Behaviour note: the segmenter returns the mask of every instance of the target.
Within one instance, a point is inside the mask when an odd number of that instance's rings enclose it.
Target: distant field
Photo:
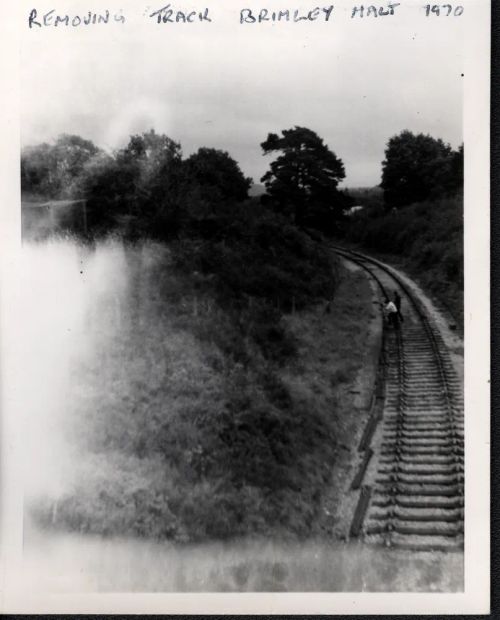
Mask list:
[[[265,185],[261,184],[254,183],[250,188],[249,193],[250,196],[259,196],[265,193],[266,192]]]

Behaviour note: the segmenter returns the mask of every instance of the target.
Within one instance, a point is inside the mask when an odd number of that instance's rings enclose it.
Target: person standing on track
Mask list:
[[[396,307],[399,321],[402,322],[404,321],[401,311],[401,303],[402,299],[398,291],[394,291],[394,303]]]
[[[398,311],[396,306],[394,302],[386,298],[384,307],[385,309],[385,313],[387,320],[388,324],[393,326],[396,329],[398,326]]]

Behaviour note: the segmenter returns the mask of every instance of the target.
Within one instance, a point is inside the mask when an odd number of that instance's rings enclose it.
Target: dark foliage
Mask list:
[[[350,191],[365,209],[354,215],[344,229],[348,239],[358,242],[370,250],[386,255],[392,255],[450,310],[456,321],[461,323],[463,319],[463,145],[456,151],[439,139],[426,135],[404,131],[389,139],[382,164],[382,175],[383,203],[376,188]]]
[[[276,308],[287,311],[301,307],[314,300],[331,297],[333,293],[333,280],[329,255],[320,244],[294,226],[284,217],[255,204],[245,203],[231,207],[231,211],[223,211],[219,217],[214,219],[210,232],[206,229],[204,238],[185,238],[179,244],[176,252],[179,266],[211,276],[218,286],[220,297],[223,303],[229,301],[233,304],[244,305],[250,296],[268,301]]]
[[[276,134],[269,134],[266,140],[261,145],[265,154],[276,152],[282,153],[270,164],[270,169],[261,179],[265,184],[267,195],[264,199],[264,203],[270,203],[300,226],[316,228],[326,233],[332,232],[335,228],[335,223],[349,204],[346,195],[338,191],[338,184],[345,176],[343,163],[327,146],[317,134],[309,129],[297,126],[292,129],[282,131],[281,137]]]
[[[388,208],[400,207],[430,199],[434,199],[453,194],[460,191],[463,186],[463,146],[457,151],[453,151],[451,147],[440,139],[436,139],[428,135],[420,134],[415,135],[409,131],[404,131],[389,140],[385,153],[385,159],[382,164],[382,181],[381,186],[384,191],[384,200]]]
[[[114,229],[122,230],[128,236],[135,238],[147,236],[158,236],[166,238],[176,235],[181,225],[182,217],[180,199],[183,189],[187,184],[184,170],[180,145],[164,135],[158,135],[152,130],[145,134],[131,136],[127,146],[112,156],[104,155],[89,162],[82,174],[77,189],[78,193],[86,197],[89,215],[88,220],[88,231],[91,236],[107,233]]]
[[[459,195],[452,198],[446,198],[414,204],[399,210],[385,213],[376,208],[367,210],[354,217],[346,230],[347,237],[374,251],[398,257],[415,277],[446,306],[457,321],[462,322],[463,315],[463,200]]]
[[[74,186],[77,180],[82,173],[86,164],[98,154],[99,150],[92,142],[81,138],[79,136],[62,134],[53,145],[45,143],[24,148],[21,155],[21,185],[23,191],[31,194],[40,195],[49,198],[62,198],[70,196],[74,190]]]
[[[210,148],[201,148],[186,160],[186,174],[199,189],[200,195],[203,201],[211,205],[216,205],[222,202],[233,201],[240,202],[247,199],[252,180],[244,176],[238,164],[227,152]]]
[[[75,136],[61,136],[54,145],[44,144],[24,149],[21,163],[22,192],[49,198],[86,198],[86,235],[92,238],[117,230],[133,239],[148,237],[167,240],[213,227],[213,217],[223,207],[247,199],[251,180],[244,177],[237,163],[225,151],[203,148],[184,161],[180,145],[166,136],[157,134],[152,130],[144,134],[131,136],[127,146],[111,155],[99,150],[90,142]]]

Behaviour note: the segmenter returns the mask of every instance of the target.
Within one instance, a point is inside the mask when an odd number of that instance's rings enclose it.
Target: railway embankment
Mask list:
[[[30,552],[46,557],[45,545],[57,545],[49,566],[54,575],[65,574],[67,557],[78,557],[78,576],[91,574],[96,563],[103,567],[99,588],[164,590],[211,589],[232,591],[307,590],[458,590],[462,587],[460,558],[453,554],[416,555],[389,549],[339,539],[348,535],[358,495],[350,492],[361,455],[359,449],[370,415],[380,345],[381,319],[377,285],[359,265],[345,261],[338,268],[336,294],[331,301],[286,314],[284,321],[296,344],[296,354],[285,363],[272,365],[274,381],[265,383],[266,392],[247,389],[241,379],[244,368],[224,365],[224,357],[216,341],[199,342],[198,333],[228,332],[228,322],[212,300],[187,286],[174,272],[168,275],[169,296],[160,295],[154,269],[160,248],[127,249],[113,245],[90,256],[68,253],[66,262],[78,272],[83,259],[85,277],[94,294],[89,298],[80,298],[72,333],[85,335],[85,353],[73,369],[73,357],[53,359],[78,375],[78,386],[70,394],[64,413],[65,422],[71,420],[83,431],[74,435],[83,444],[73,445],[66,472],[73,485],[58,490],[56,501],[40,486],[48,495],[37,507],[36,540],[30,541]],[[259,500],[259,490],[220,484],[213,471],[199,470],[203,488],[189,477],[190,471],[173,465],[167,468],[159,450],[152,451],[146,440],[158,438],[158,424],[167,421],[170,444],[157,444],[195,467],[203,455],[220,458],[213,450],[213,425],[235,369],[238,381],[231,393],[235,403],[256,403],[255,413],[263,413],[263,394],[278,400],[267,428],[272,440],[289,438],[290,458],[287,468],[295,484],[288,494],[270,490],[273,505]],[[169,529],[148,540],[138,526],[166,525],[168,517],[179,529],[196,517],[198,530],[216,514],[228,534],[224,542],[207,532],[206,539],[186,545]],[[46,259],[44,273],[58,270],[62,248],[56,244]],[[243,523],[231,520],[231,510],[241,497],[249,499]],[[57,329],[56,314],[39,305],[39,316],[45,316],[44,335]],[[240,441],[239,452],[252,465],[266,445],[257,442],[246,453]],[[311,451],[310,437],[318,447],[335,443],[334,459],[326,464],[321,450]],[[294,420],[277,416],[291,408],[304,417],[304,427],[293,426]],[[233,426],[232,441],[249,432],[248,425]],[[72,270],[59,274],[61,283],[74,282]],[[196,413],[199,402],[201,429],[185,413]],[[319,490],[313,513],[309,483]],[[104,267],[115,275],[101,286]],[[297,430],[316,433],[305,438],[289,434]],[[267,466],[262,478],[273,483],[273,473]],[[127,444],[123,438],[144,440],[138,446]],[[297,537],[291,527],[301,527],[307,534]],[[33,248],[33,259],[39,263],[41,248]],[[116,556],[127,570],[116,572]],[[267,452],[272,465],[281,455]],[[279,529],[271,521],[277,508]],[[40,471],[45,463],[34,451]],[[240,532],[230,536],[234,523]],[[36,374],[39,368],[25,369]],[[146,362],[137,360],[144,353]]]
[[[60,273],[59,255],[68,257],[60,281],[69,289],[73,274],[83,272],[85,283],[71,329],[76,342],[70,360],[59,356],[54,362],[69,382],[61,432],[72,457],[67,469],[68,483],[57,489],[37,487],[31,504],[38,522],[52,529],[86,533],[148,536],[183,543],[251,535],[292,539],[335,536],[339,492],[351,466],[349,456],[366,416],[368,375],[373,365],[366,352],[372,324],[377,315],[371,285],[362,273],[333,265],[336,288],[331,297],[301,308],[293,306],[277,320],[263,313],[254,299],[238,315],[234,308],[221,305],[211,290],[173,269],[168,248],[156,244],[133,247],[114,242],[91,251],[54,242],[49,251],[41,246],[32,247],[32,259],[39,262],[45,255],[49,272]],[[57,333],[58,325],[49,323],[44,331]]]

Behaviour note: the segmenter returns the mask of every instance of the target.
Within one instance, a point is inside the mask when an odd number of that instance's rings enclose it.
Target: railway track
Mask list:
[[[382,402],[378,417],[369,421],[363,441],[365,457],[360,476],[364,478],[363,484],[358,480],[360,495],[350,534],[363,536],[364,541],[419,550],[450,550],[463,548],[464,514],[464,447],[463,424],[463,388],[451,362],[446,345],[419,299],[393,271],[382,263],[359,253],[333,247],[335,252],[364,269],[377,284],[382,297],[392,297],[395,290],[402,296],[402,312],[404,320],[399,329],[384,327],[379,386]],[[377,420],[380,427],[374,432]],[[366,466],[372,456],[371,467]],[[371,441],[366,440],[367,431]]]

